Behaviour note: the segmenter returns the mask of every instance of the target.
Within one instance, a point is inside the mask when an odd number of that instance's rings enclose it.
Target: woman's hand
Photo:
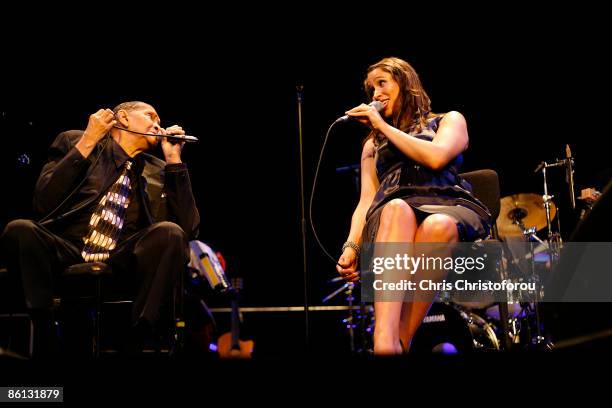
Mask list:
[[[379,130],[382,125],[386,123],[382,117],[377,109],[373,106],[365,104],[362,104],[358,106],[346,112],[345,112],[348,116],[353,117],[360,122],[371,128],[375,130]]]
[[[356,271],[357,263],[357,255],[354,249],[347,247],[339,259],[336,268],[338,272],[346,282],[357,282],[359,279],[359,272]]]

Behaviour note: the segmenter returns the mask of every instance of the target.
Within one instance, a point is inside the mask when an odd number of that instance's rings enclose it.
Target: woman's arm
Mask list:
[[[362,152],[361,163],[361,189],[360,198],[351,220],[351,226],[347,241],[351,241],[360,244],[362,231],[365,224],[365,217],[379,186],[378,180],[376,175],[376,171],[374,159],[375,149],[373,140],[369,139],[365,144]]]
[[[425,141],[411,136],[393,127],[385,122],[379,130],[382,133],[401,151],[413,160],[434,170],[439,170],[443,168],[451,161],[466,149],[468,145],[468,140],[467,125],[465,119],[461,113],[453,111],[446,114],[441,120],[435,136],[432,142]]]
[[[415,161],[434,170],[440,170],[468,147],[468,138],[467,125],[465,119],[461,113],[454,111],[447,113],[440,122],[437,133],[432,142],[422,140],[411,136],[385,122],[376,109],[371,106],[363,104],[347,112],[349,116],[355,117],[361,122],[380,132],[403,153]]]
[[[361,190],[360,199],[352,217],[350,231],[347,240],[359,245],[362,240],[362,233],[365,223],[367,212],[373,200],[379,186],[376,171],[374,157],[375,149],[373,140],[368,140],[365,144],[362,152],[361,163]],[[356,272],[357,262],[357,253],[353,248],[347,247],[343,252],[338,262],[337,271],[346,279],[350,281],[355,281],[359,278]]]

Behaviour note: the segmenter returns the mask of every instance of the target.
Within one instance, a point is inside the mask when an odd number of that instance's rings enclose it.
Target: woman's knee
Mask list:
[[[417,231],[417,239],[421,241],[438,242],[453,242],[458,241],[458,232],[456,222],[452,217],[444,214],[432,214],[424,219]]]
[[[412,209],[404,200],[400,199],[393,199],[386,204],[383,209],[381,215],[381,220],[380,218],[381,225],[387,225],[397,223],[415,223],[415,215]]]

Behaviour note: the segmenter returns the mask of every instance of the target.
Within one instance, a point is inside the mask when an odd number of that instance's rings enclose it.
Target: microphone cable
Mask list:
[[[309,203],[309,219],[311,228],[316,241],[319,246],[326,256],[330,258],[334,264],[341,266],[334,257],[332,257],[321,242],[317,234],[314,224],[312,212],[313,206],[314,197],[318,175],[327,142],[331,131],[334,125],[340,122],[336,121],[328,128],[326,133],[319,157],[315,171],[311,193]]]
[[[333,122],[328,129],[323,143],[316,168],[311,193],[309,205],[309,215],[311,228],[313,232],[315,239],[322,250],[335,264],[341,266],[329,253],[324,247],[319,239],[315,229],[312,214],[312,208],[314,197],[315,190],[320,166],[323,156],[327,141],[330,133],[335,124],[348,121],[351,118],[347,115],[345,115]],[[373,101],[368,105],[375,108],[379,113],[384,109],[385,105],[379,101]]]

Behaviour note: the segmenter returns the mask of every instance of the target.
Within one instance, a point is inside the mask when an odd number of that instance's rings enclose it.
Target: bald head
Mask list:
[[[159,141],[158,137],[150,136],[144,136],[141,134],[161,134],[162,130],[160,123],[160,119],[155,109],[150,105],[144,102],[138,101],[131,101],[119,104],[113,110],[118,127],[129,130],[125,131],[121,129],[113,129],[112,132],[113,137],[128,153],[132,152],[146,151],[151,149],[157,145]]]
[[[116,115],[118,111],[123,110],[130,112],[144,105],[149,106],[151,106],[141,101],[130,101],[128,102],[123,102],[119,104],[114,108],[113,109],[113,113]]]

